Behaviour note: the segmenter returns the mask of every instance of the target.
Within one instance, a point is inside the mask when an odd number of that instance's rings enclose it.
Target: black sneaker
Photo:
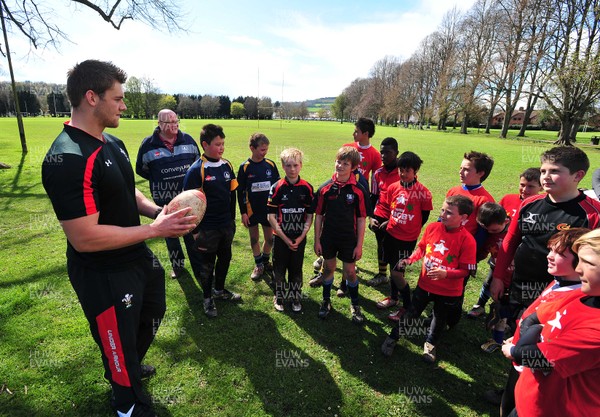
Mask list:
[[[217,316],[217,311],[216,307],[212,298],[207,298],[209,299],[204,299],[204,314],[210,318],[213,318]]]
[[[497,406],[501,405],[503,393],[505,391],[502,389],[497,389],[493,390],[488,390],[484,392],[483,397],[489,403]]]
[[[352,322],[356,324],[363,324],[365,320],[365,318],[363,314],[362,315],[361,307],[357,305],[351,305],[351,310]]]
[[[330,300],[323,300],[320,307],[318,314],[319,318],[324,320],[329,314],[331,310],[332,309]]]
[[[232,292],[226,289],[219,291],[213,289],[213,297],[214,299],[218,299],[237,302],[242,300],[242,298],[240,294]]]
[[[155,375],[156,371],[155,367],[145,364],[140,365],[141,371],[141,379],[146,379],[151,377]]]

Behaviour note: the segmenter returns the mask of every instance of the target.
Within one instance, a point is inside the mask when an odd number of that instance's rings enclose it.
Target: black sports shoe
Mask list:
[[[324,320],[329,314],[331,310],[331,304],[330,300],[323,300],[320,307],[318,314],[319,318]]]
[[[156,370],[154,366],[145,364],[141,364],[140,369],[141,367],[141,378],[144,379],[150,378],[156,374]]]

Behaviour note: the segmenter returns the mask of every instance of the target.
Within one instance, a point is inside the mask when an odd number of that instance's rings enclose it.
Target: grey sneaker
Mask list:
[[[351,305],[350,309],[351,309],[352,322],[356,324],[363,324],[365,320],[365,318],[363,314],[362,315],[361,307],[357,305]]]
[[[207,298],[209,299],[204,299],[204,314],[210,318],[213,318],[217,316],[217,311],[216,307],[212,298]]]
[[[342,298],[346,296],[348,289],[345,279],[342,279],[340,286],[336,292],[337,297],[338,297]]]
[[[219,291],[213,289],[213,298],[215,299],[219,299],[229,301],[241,301],[242,299],[241,295],[237,293],[234,293],[226,289]]]
[[[434,363],[436,359],[436,350],[435,346],[428,342],[425,342],[422,356],[424,361],[430,363]]]
[[[273,299],[273,303],[275,310],[279,312],[283,312],[284,310],[284,308],[283,301],[276,296],[274,296]]]
[[[481,315],[485,313],[485,307],[483,306],[478,305],[474,305],[471,310],[467,313],[467,317],[473,319],[480,317]]]
[[[318,257],[313,263],[313,267],[315,272],[319,272],[322,267],[323,263],[323,257]]]
[[[383,274],[377,274],[371,279],[366,282],[366,285],[373,287],[389,283],[389,277]]]
[[[389,336],[387,336],[384,342],[381,347],[381,351],[384,356],[390,357],[393,353],[395,347],[398,341]]]
[[[329,314],[331,310],[332,309],[330,300],[323,300],[320,307],[318,314],[319,318],[324,320]]]
[[[250,276],[250,277],[253,281],[257,281],[260,280],[263,275],[265,271],[265,268],[263,264],[261,264],[255,266]]]
[[[323,274],[319,273],[317,275],[312,278],[309,282],[309,286],[314,288],[322,285],[322,275]]]

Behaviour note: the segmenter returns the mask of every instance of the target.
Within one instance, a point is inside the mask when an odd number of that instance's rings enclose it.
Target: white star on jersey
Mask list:
[[[406,203],[406,199],[404,195],[400,195],[397,199],[397,203],[400,204],[401,204],[405,205]]]
[[[562,329],[562,327],[560,321],[563,316],[567,313],[567,310],[564,310],[562,314],[558,311],[556,313],[556,317],[553,319],[548,321],[548,324],[552,326],[551,333],[554,329],[559,328],[557,329]]]
[[[443,255],[446,253],[444,252],[450,249],[446,247],[445,248],[444,243],[446,241],[442,240],[441,239],[439,244],[434,244],[435,247],[434,252],[439,252]]]

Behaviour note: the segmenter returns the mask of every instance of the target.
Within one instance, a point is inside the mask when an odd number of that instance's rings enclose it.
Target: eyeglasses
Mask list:
[[[161,123],[171,125],[178,125],[179,123],[179,121],[167,122],[163,121],[159,121],[159,123]]]

